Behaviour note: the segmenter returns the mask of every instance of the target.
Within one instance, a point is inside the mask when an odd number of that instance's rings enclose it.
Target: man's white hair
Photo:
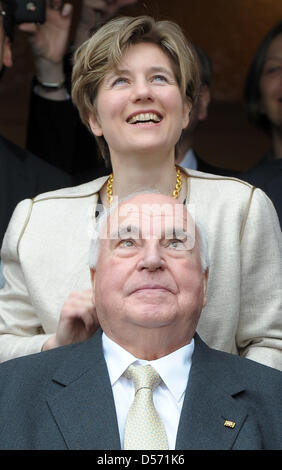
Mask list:
[[[104,208],[98,217],[96,223],[91,240],[90,246],[89,263],[90,268],[95,270],[98,262],[100,248],[100,244],[102,229],[105,225],[108,218],[120,204],[128,200],[130,200],[134,197],[139,195],[150,194],[162,194],[155,190],[144,190],[134,193],[133,193],[118,201],[113,203],[110,208]],[[195,227],[195,231],[198,237],[199,248],[202,270],[204,273],[209,266],[208,242],[206,231],[203,227],[201,223],[197,222],[197,224],[194,219]],[[188,214],[192,217],[188,207],[184,205],[186,209]]]

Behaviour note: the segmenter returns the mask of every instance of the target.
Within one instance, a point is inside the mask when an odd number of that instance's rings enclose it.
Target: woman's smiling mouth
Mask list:
[[[132,115],[127,119],[127,123],[131,124],[148,123],[158,123],[162,120],[162,116],[158,113],[154,112],[142,112],[137,114]]]

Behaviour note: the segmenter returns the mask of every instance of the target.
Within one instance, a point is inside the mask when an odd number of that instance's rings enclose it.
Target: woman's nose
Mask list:
[[[153,101],[153,92],[151,87],[149,83],[145,80],[141,80],[137,82],[134,85],[132,92],[132,100],[133,102],[142,101]]]

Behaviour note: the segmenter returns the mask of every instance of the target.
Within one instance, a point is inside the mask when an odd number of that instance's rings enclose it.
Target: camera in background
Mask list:
[[[46,5],[46,0],[16,0],[15,13],[15,22],[19,24],[22,23],[45,23]]]

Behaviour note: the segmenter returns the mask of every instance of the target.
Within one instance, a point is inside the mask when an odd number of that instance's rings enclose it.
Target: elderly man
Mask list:
[[[168,196],[142,193],[124,201],[99,223],[99,239],[95,238],[91,251],[91,272],[93,295],[101,328],[89,340],[6,362],[0,366],[0,449],[237,449],[282,449],[282,373],[241,357],[213,350],[206,346],[195,332],[199,317],[206,300],[205,296],[208,273],[207,251],[203,231],[195,228],[192,217],[184,206]],[[76,334],[78,339],[82,329],[78,322]]]

